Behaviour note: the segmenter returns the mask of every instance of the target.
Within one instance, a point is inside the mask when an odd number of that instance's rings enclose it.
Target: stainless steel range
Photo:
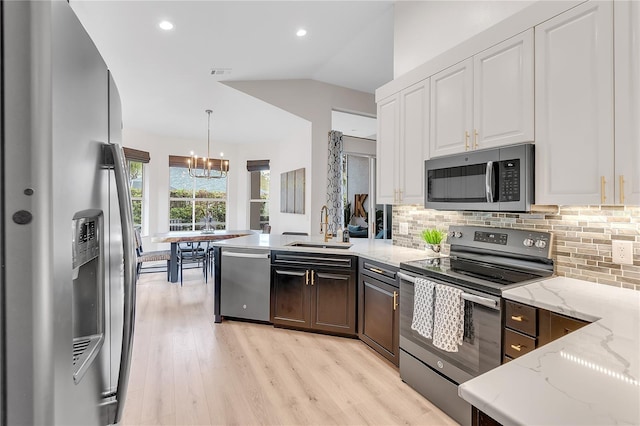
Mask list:
[[[552,233],[511,229],[467,226],[450,226],[448,237],[450,256],[400,263],[400,375],[403,380],[461,424],[471,424],[471,406],[457,395],[457,385],[501,365],[502,332],[501,319],[502,300],[501,295],[504,290],[553,275],[553,262],[550,256],[552,244]],[[416,292],[416,279],[425,279],[436,288],[454,288],[464,306],[464,326],[462,344],[456,346],[454,352],[442,350],[435,346],[432,338],[425,337],[412,328],[414,317],[414,296]],[[433,296],[434,311],[439,299]]]

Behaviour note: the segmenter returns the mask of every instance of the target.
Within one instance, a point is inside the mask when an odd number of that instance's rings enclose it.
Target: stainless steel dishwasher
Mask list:
[[[260,321],[270,322],[270,253],[268,249],[252,249],[221,247],[221,266],[220,314],[223,316]]]

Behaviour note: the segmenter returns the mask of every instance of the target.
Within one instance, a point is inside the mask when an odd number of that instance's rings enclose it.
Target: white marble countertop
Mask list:
[[[640,425],[640,292],[561,277],[555,277],[503,292],[505,298],[589,321],[593,323],[460,385],[458,391],[461,397],[504,425],[520,424],[527,425]]]
[[[314,236],[282,235],[272,234],[255,234],[247,236],[214,242],[214,245],[222,247],[249,248],[265,248],[273,250],[285,250],[301,252],[313,252],[354,255],[398,267],[401,262],[422,259],[429,257],[426,251],[422,250],[394,246],[391,240],[386,240],[359,238],[351,238],[349,243],[351,246],[347,249],[316,248],[291,246],[290,244],[300,242],[324,243],[322,235]],[[331,239],[327,244],[341,245],[347,243],[339,243]]]

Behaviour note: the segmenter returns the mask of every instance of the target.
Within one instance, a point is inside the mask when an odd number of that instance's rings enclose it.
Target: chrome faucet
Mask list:
[[[320,233],[324,233],[324,241],[327,242],[334,236],[332,234],[328,232],[328,207],[324,204],[321,209],[321,222]],[[325,212],[324,221],[322,219],[322,213]],[[324,226],[324,231],[323,228],[323,224]]]

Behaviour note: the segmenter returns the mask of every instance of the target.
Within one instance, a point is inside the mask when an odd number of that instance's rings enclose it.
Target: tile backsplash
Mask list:
[[[472,225],[536,230],[554,233],[555,240],[552,250],[556,274],[560,275],[614,286],[640,290],[640,207],[620,206],[536,206],[533,213],[506,213],[439,211],[426,209],[419,205],[402,205],[393,207],[393,244],[405,247],[424,248],[425,244],[420,237],[421,230],[434,227],[446,231],[449,225]],[[634,241],[634,265],[619,265],[612,262],[612,240]],[[399,223],[408,223],[409,233],[405,235],[399,235]],[[443,252],[448,253],[448,244],[444,243]]]

